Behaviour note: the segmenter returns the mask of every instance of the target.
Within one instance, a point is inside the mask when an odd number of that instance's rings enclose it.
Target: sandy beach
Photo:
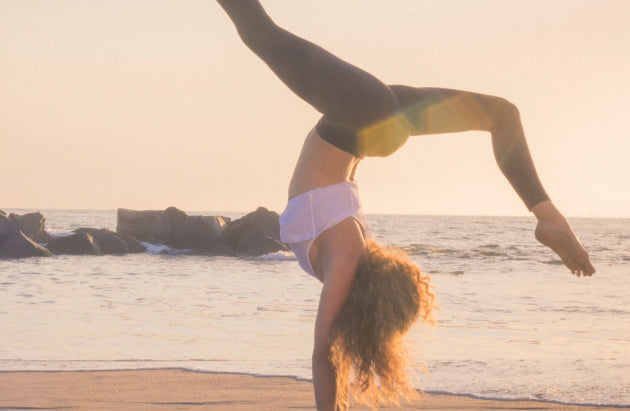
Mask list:
[[[140,370],[134,371],[35,372],[0,372],[0,409],[28,409],[131,410],[159,410],[163,409],[192,410],[268,410],[315,409],[315,402],[311,382],[284,377],[263,377],[237,374],[215,373],[200,373],[181,370]],[[618,410],[619,408],[564,405],[544,402],[482,400],[465,396],[424,394],[421,401],[399,408],[405,410],[506,410],[523,409],[538,410]]]

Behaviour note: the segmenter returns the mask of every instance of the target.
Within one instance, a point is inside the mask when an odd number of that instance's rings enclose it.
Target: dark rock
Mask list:
[[[26,236],[25,234],[18,230],[17,234],[11,237],[0,246],[0,258],[14,258],[37,257],[49,257],[53,255],[48,249],[36,243]]]
[[[34,241],[41,244],[45,244],[49,242],[53,237],[46,231],[44,229],[34,240]]]
[[[50,236],[45,230],[45,218],[43,214],[39,212],[34,212],[21,215],[10,213],[9,217],[16,225],[19,230],[20,230],[32,240],[39,243],[45,243],[50,240]]]
[[[225,220],[221,217],[188,216],[183,225],[175,228],[173,237],[174,241],[172,247],[179,249],[189,249],[202,252],[209,252],[213,251],[218,247],[220,240],[220,235],[227,226]]]
[[[95,244],[97,245],[103,255],[113,254],[128,254],[130,251],[128,245],[121,237],[121,236],[114,232],[106,229],[86,228],[82,227],[73,231],[76,233],[87,233],[91,235]]]
[[[83,227],[73,231],[76,233],[87,233],[91,235],[95,243],[99,248],[102,254],[107,255],[114,254],[142,253],[146,251],[146,247],[132,237],[130,236],[122,236],[110,230],[104,229],[88,228]]]
[[[0,215],[5,216],[6,216],[6,213],[2,210],[0,210]]]
[[[220,235],[227,225],[225,219],[221,217],[189,216],[178,208],[171,207],[162,211],[138,211],[122,209],[118,209],[118,217],[117,230],[118,234],[131,236],[138,240],[151,243],[166,245],[178,249],[189,249],[200,252],[212,252],[218,247],[220,240]]]
[[[234,249],[238,253],[255,256],[280,251],[288,251],[289,249],[285,244],[280,241],[279,218],[278,214],[263,207],[259,207],[257,210],[239,219],[232,221],[224,231],[221,236],[221,240],[223,244]]]
[[[82,232],[71,235],[53,238],[47,245],[48,249],[55,254],[84,255],[100,255],[101,252],[98,246],[94,241],[93,236],[86,232]]]
[[[29,238],[17,227],[15,223],[8,218],[3,212],[0,216],[0,258],[20,258],[38,256],[44,257],[52,255],[50,251],[36,243]]]
[[[148,210],[150,211],[138,211],[123,209],[118,209],[117,226],[116,230],[118,234],[131,236],[137,240],[157,244],[163,244],[170,245],[174,244],[174,234],[176,227],[180,227],[186,223],[187,216],[184,212],[174,207],[171,207],[165,210],[161,211]]]
[[[132,237],[128,235],[121,235],[121,238],[124,240],[128,247],[130,253],[143,253],[147,251],[147,248],[139,241]]]

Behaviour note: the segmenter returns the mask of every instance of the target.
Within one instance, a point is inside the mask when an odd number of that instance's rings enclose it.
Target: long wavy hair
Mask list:
[[[406,370],[408,356],[404,344],[404,338],[412,324],[421,317],[424,322],[435,323],[432,314],[435,307],[435,297],[430,288],[430,277],[422,275],[420,268],[402,251],[382,246],[370,241],[365,254],[358,265],[353,286],[333,326],[331,340],[331,362],[336,370],[337,390],[337,405],[342,411],[349,407],[350,386],[352,381],[352,395],[357,402],[372,407],[388,402],[398,405],[401,397],[407,400],[417,398],[418,394],[412,385]]]

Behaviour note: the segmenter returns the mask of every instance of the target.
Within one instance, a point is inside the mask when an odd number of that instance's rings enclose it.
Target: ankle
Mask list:
[[[531,212],[534,214],[538,221],[550,221],[560,219],[564,219],[563,215],[560,212],[550,200],[546,200],[537,204],[531,208]]]

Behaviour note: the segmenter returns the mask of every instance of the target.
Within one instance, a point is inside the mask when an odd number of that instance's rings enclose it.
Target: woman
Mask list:
[[[358,164],[364,157],[389,155],[402,146],[409,136],[475,130],[490,131],[497,164],[519,196],[538,219],[535,237],[556,252],[575,275],[592,275],[595,271],[586,252],[566,220],[550,201],[538,178],[525,139],[516,106],[501,98],[456,90],[386,85],[366,72],[339,59],[323,49],[280,28],[271,20],[257,0],[217,0],[234,23],[243,42],[265,62],[290,89],[324,115],[306,138],[289,187],[289,202],[281,218],[282,240],[290,243],[302,268],[323,283],[315,326],[312,370],[317,407],[321,410],[345,409],[347,405],[350,369],[354,371],[354,396],[372,405],[384,399],[396,402],[397,396],[407,397],[415,394],[405,374],[405,360],[399,342],[414,321],[420,317],[430,322],[434,299],[429,289],[429,278],[421,275],[419,268],[398,252],[380,247],[370,240],[370,233],[362,212],[354,178]],[[375,375],[381,387],[377,389]]]

